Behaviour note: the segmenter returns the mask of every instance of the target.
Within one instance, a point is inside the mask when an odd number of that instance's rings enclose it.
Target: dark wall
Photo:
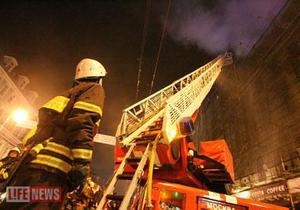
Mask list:
[[[198,132],[194,138],[201,141],[210,139],[225,138],[230,146],[235,162],[235,170],[237,177],[242,177],[250,174],[259,172],[265,168],[280,163],[281,159],[286,160],[299,155],[296,149],[300,147],[300,86],[299,82],[300,74],[300,20],[299,15],[300,5],[300,1],[291,1],[288,5],[274,21],[268,30],[250,53],[247,58],[235,58],[236,64],[224,70],[218,79],[214,87],[206,99],[201,107],[201,116],[197,123]]]
[[[94,144],[93,159],[92,163],[93,171],[95,177],[97,181],[103,185],[105,185],[109,179],[113,174],[114,160],[114,146],[98,143],[95,142]]]

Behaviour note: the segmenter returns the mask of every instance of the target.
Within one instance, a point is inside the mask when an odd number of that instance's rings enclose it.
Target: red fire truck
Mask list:
[[[233,163],[232,157],[225,140],[205,141],[195,146],[191,137],[194,131],[193,124],[198,115],[199,108],[224,67],[232,63],[232,57],[230,53],[225,53],[191,73],[174,82],[170,85],[133,105],[124,110],[116,136],[117,140],[115,156],[116,169],[113,176],[105,190],[102,198],[98,205],[97,210],[106,209],[150,209],[221,210],[280,210],[285,208],[245,199],[237,198],[226,194],[226,185],[233,183],[234,178]]]

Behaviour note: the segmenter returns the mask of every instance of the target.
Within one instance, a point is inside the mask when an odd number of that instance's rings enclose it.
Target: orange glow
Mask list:
[[[16,109],[12,114],[12,116],[13,120],[17,123],[21,123],[27,120],[28,118],[28,112],[26,110],[22,109]]]

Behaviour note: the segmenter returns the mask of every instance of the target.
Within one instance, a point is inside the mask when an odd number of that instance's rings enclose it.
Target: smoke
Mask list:
[[[173,39],[187,45],[194,45],[211,53],[215,54],[229,49],[234,51],[236,55],[245,56],[250,50],[254,44],[283,6],[286,0],[203,0],[174,0],[172,4],[171,15],[168,24],[168,33]]]

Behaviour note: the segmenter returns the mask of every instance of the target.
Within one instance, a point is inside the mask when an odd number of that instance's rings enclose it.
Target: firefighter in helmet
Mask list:
[[[91,164],[93,149],[93,138],[98,129],[99,123],[102,117],[105,94],[102,85],[102,79],[106,76],[107,72],[100,62],[92,59],[86,58],[78,63],[76,70],[73,87],[62,94],[53,98],[39,109],[39,114],[38,125],[24,138],[23,143],[25,146],[34,143],[35,146],[31,149],[31,156],[27,161],[26,165],[23,164],[18,173],[23,175],[17,177],[12,181],[12,185],[17,186],[57,186],[61,187],[62,198],[70,191],[76,187],[86,183],[87,178],[91,176]],[[40,203],[5,203],[0,208],[6,207],[35,209],[59,209],[62,203],[48,203],[42,202]]]
[[[10,149],[8,153],[7,158],[18,158],[20,154],[21,151],[20,150],[18,147],[14,147]]]
[[[13,167],[19,158],[20,154],[20,149],[17,147],[12,147],[14,148],[10,149],[7,156],[1,160],[0,161],[0,182],[4,182],[8,177],[10,175],[10,171]]]

